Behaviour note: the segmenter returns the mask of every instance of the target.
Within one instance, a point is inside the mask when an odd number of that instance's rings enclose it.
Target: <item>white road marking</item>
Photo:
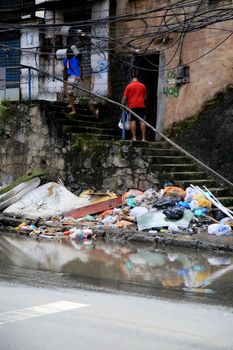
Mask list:
[[[12,322],[29,319],[32,318],[39,317],[51,314],[60,313],[58,312],[68,311],[85,307],[87,307],[90,305],[64,301],[58,301],[60,302],[51,303],[23,309],[1,313],[0,314],[0,325]]]

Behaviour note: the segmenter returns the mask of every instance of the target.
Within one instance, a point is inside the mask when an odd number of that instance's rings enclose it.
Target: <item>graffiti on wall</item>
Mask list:
[[[163,94],[167,97],[171,96],[176,97],[180,96],[179,95],[179,86],[176,85],[176,79],[177,77],[176,70],[170,70],[167,72],[166,79],[166,85],[163,90]]]
[[[96,65],[92,69],[91,87],[92,91],[101,95],[106,95],[107,93],[108,70],[108,63],[106,59],[98,59],[98,56],[96,59]]]

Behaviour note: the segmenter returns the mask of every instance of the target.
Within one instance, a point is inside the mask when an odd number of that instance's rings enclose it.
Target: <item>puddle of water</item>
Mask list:
[[[20,268],[51,272],[61,274],[64,282],[64,277],[73,281],[85,282],[86,284],[118,289],[132,292],[176,298],[184,298],[200,301],[216,302],[220,304],[232,305],[233,271],[233,257],[228,255],[219,255],[214,253],[185,250],[166,250],[140,245],[132,245],[124,246],[97,241],[79,242],[71,240],[52,241],[40,240],[40,241],[25,237],[2,236],[0,238],[0,261],[1,271],[8,266],[16,266]]]

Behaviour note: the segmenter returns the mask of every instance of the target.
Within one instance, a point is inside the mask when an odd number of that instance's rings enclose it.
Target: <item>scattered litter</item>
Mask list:
[[[177,233],[181,232],[181,231],[177,225],[175,224],[170,224],[168,227],[168,231],[172,233]]]
[[[113,216],[106,216],[102,221],[103,224],[114,224],[117,220],[117,218]]]
[[[191,185],[185,189],[168,184],[160,191],[154,188],[149,188],[145,192],[135,189],[130,189],[120,197],[112,192],[97,192],[88,189],[77,196],[67,190],[61,182],[57,183],[52,182],[39,186],[40,181],[36,178],[28,184],[37,187],[30,190],[18,200],[13,203],[2,212],[10,217],[16,216],[22,218],[22,223],[15,228],[18,233],[25,234],[33,238],[81,240],[87,244],[89,240],[96,239],[96,230],[117,229],[137,230],[157,235],[166,233],[192,235],[202,230],[211,235],[232,235],[233,219],[233,213],[221,204],[206,187],[201,188]],[[16,192],[8,191],[0,199],[5,200],[11,199],[27,187],[24,183],[19,188],[15,188]],[[213,207],[218,208],[218,221],[212,211]]]
[[[163,211],[163,214],[165,214],[166,218],[174,220],[178,220],[182,218],[184,214],[184,208],[175,206],[173,207],[168,208]]]
[[[63,186],[54,182],[50,182],[36,188],[29,192],[16,202],[8,207],[2,212],[8,215],[34,219],[39,217],[43,218],[48,218],[55,215],[63,215],[66,211],[89,204],[89,200],[78,197],[69,191]]]
[[[174,206],[176,205],[176,201],[173,197],[167,196],[168,197],[163,197],[157,200],[153,206],[154,207],[158,209],[163,209]]]
[[[211,235],[215,235],[219,236],[224,235],[229,235],[233,232],[231,232],[231,227],[228,225],[216,224],[212,224],[208,226],[208,234]]]
[[[148,212],[148,209],[144,207],[139,206],[137,207],[136,207],[130,210],[129,214],[134,217],[137,218],[141,215],[142,215]]]
[[[179,198],[184,198],[186,194],[186,192],[181,188],[174,186],[169,186],[165,187],[164,191],[164,195],[166,196],[170,196],[178,198],[181,197]]]
[[[212,257],[207,259],[210,265],[217,266],[224,266],[224,265],[226,266],[231,264],[231,259],[228,257]]]
[[[166,217],[163,213],[163,212],[159,210],[160,211],[153,210],[138,217],[137,223],[138,225],[138,229],[139,231],[153,228],[158,228],[169,227],[170,224],[174,223],[174,220],[168,219]],[[192,219],[193,215],[194,215],[192,211],[188,209],[185,209],[184,212],[183,218],[180,219],[176,221],[177,226],[179,226],[183,228],[187,228],[189,225]]]
[[[229,218],[230,217],[226,217],[220,220],[220,224],[224,225],[228,225],[232,227],[233,227],[233,219]]]

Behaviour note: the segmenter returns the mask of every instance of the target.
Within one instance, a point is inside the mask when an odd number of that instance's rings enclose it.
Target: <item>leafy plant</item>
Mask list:
[[[79,101],[78,105],[82,108],[86,109],[89,108],[89,98],[85,96],[81,96],[79,99]]]
[[[0,122],[1,126],[6,124],[9,118],[9,111],[7,107],[8,106],[6,106],[2,103],[0,103]]]
[[[102,144],[95,135],[86,134],[78,135],[73,134],[71,137],[70,144],[71,142],[71,148],[87,150],[88,149],[94,149],[99,146],[102,146]]]

